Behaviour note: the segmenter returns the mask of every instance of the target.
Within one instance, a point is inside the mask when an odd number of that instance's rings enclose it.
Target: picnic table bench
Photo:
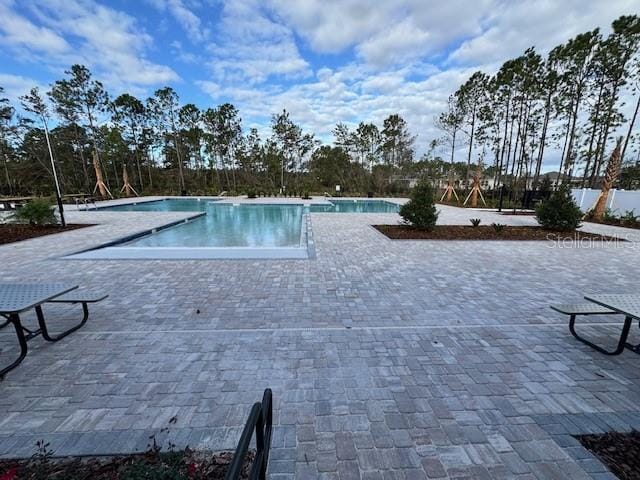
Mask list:
[[[105,299],[108,295],[99,295],[77,291],[78,285],[56,284],[0,284],[0,315],[7,320],[0,324],[0,329],[12,324],[16,334],[20,348],[20,353],[17,359],[6,367],[0,370],[0,379],[22,362],[28,351],[27,342],[39,335],[49,342],[56,342],[82,327],[89,317],[88,304],[98,302]],[[50,333],[45,319],[42,307],[46,303],[59,303],[82,304],[83,318],[78,324],[56,335]],[[35,310],[39,328],[35,330],[31,330],[23,325],[20,315],[33,308]]]
[[[78,210],[82,204],[85,208],[86,211],[92,203],[94,207],[96,206],[95,201],[95,197],[91,194],[77,193],[79,194],[67,194],[63,195],[63,199],[73,200]]]
[[[604,354],[613,356],[621,354],[626,348],[636,353],[640,354],[640,345],[633,345],[627,342],[631,326],[634,320],[640,320],[640,295],[629,295],[605,294],[603,295],[589,295],[585,296],[587,303],[552,305],[551,309],[570,316],[569,325],[570,332],[575,338],[598,351]],[[625,315],[625,318],[617,346],[614,350],[608,350],[592,342],[577,334],[575,330],[575,321],[577,316],[602,315],[615,315],[618,314]]]

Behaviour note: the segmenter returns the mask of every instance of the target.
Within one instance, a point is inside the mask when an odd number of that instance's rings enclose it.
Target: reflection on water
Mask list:
[[[206,215],[191,222],[166,229],[130,242],[124,245],[138,247],[225,247],[229,246],[242,247],[291,247],[300,245],[303,207],[299,205],[244,205],[236,206],[221,204],[198,202],[206,208],[190,210],[206,210]],[[173,206],[167,206],[174,211]],[[169,203],[173,201],[159,202]]]

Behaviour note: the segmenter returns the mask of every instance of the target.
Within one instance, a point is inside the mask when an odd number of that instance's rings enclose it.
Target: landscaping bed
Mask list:
[[[391,239],[418,240],[547,240],[572,240],[577,241],[586,240],[609,241],[626,241],[620,238],[579,231],[569,232],[563,232],[548,230],[534,226],[503,226],[501,231],[497,231],[492,225],[486,226],[436,225],[432,231],[419,230],[409,225],[373,225],[376,229]]]
[[[609,432],[604,434],[584,435],[576,436],[583,446],[596,456],[621,480],[640,480],[640,432],[633,431],[629,433]]]
[[[44,225],[6,224],[0,224],[0,245],[38,237],[73,230],[90,226],[89,224],[67,224],[64,228],[57,225]]]
[[[26,460],[0,460],[0,480],[117,480],[121,479],[132,480],[155,479],[170,480],[215,480],[224,478],[233,457],[233,452],[214,453],[194,451],[187,448],[182,451],[154,452],[124,456],[76,458],[72,457],[59,459],[40,454]],[[250,451],[245,460],[241,478],[247,479],[255,453]]]

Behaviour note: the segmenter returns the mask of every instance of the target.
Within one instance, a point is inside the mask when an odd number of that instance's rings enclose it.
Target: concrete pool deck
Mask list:
[[[111,296],[93,308],[87,326],[56,345],[32,340],[28,357],[0,383],[0,456],[33,455],[36,440],[45,439],[60,454],[108,453],[146,448],[150,435],[167,426],[170,417],[178,417],[167,436],[179,446],[234,448],[250,407],[266,386],[274,390],[275,406],[270,478],[403,479],[433,478],[614,479],[569,434],[640,428],[640,373],[637,356],[630,352],[609,359],[571,338],[566,318],[548,309],[550,303],[579,301],[586,292],[638,292],[640,231],[587,223],[585,230],[626,236],[627,244],[570,247],[543,242],[457,241],[390,241],[369,225],[398,222],[397,214],[359,214],[311,213],[317,258],[302,260],[64,260],[63,255],[184,218],[184,213],[68,211],[69,222],[99,223],[92,227],[0,247],[0,266],[4,282],[53,281],[74,283]],[[440,206],[442,224],[468,224],[468,218],[481,218],[483,223],[531,225],[535,219]],[[620,318],[589,317],[582,331],[602,344],[613,338]],[[0,330],[0,360],[6,364],[16,350],[13,332]],[[45,311],[53,323],[72,314],[72,308],[53,306]],[[639,342],[636,324],[630,341]]]

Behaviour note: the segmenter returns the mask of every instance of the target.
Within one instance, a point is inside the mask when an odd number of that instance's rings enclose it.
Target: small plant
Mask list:
[[[50,467],[50,463],[54,453],[50,448],[50,444],[41,439],[36,442],[36,453],[31,458],[29,462],[33,474],[32,478],[39,480],[48,478],[47,474]]]
[[[492,223],[492,227],[494,228],[495,232],[499,234],[503,232],[507,225],[503,224],[496,223]]]
[[[12,217],[12,220],[18,223],[27,223],[31,225],[46,225],[57,224],[57,220],[55,215],[54,208],[47,200],[41,199],[34,199],[16,210]]]
[[[434,194],[432,186],[428,182],[424,181],[415,186],[412,192],[410,201],[403,205],[400,209],[399,213],[406,223],[410,224],[416,228],[416,229],[430,231],[434,229],[436,224],[439,213],[436,209],[434,199]]]
[[[623,214],[620,218],[620,222],[624,225],[629,226],[636,226],[638,222],[638,216],[636,216],[634,210],[626,210],[624,216]]]
[[[308,200],[311,199],[310,195],[308,191],[305,191],[302,196],[302,199]]]
[[[478,227],[480,225],[481,221],[481,219],[477,218],[471,218],[470,221],[473,227]]]
[[[602,220],[606,223],[611,223],[618,224],[620,219],[619,219],[610,208],[607,208],[604,213],[603,216]],[[590,211],[590,218],[593,218],[593,211]]]
[[[567,186],[561,186],[558,190],[553,193],[548,200],[542,202],[536,209],[536,218],[539,224],[545,229],[563,231],[572,231],[580,227],[583,215],[580,209],[572,197],[571,192]]]
[[[247,197],[250,199],[255,199],[257,195],[256,196],[256,191],[252,189],[249,189],[247,193]]]

